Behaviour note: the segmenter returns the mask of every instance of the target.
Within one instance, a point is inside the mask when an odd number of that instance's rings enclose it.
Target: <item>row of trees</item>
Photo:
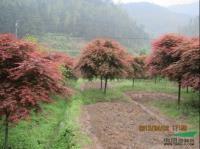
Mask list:
[[[159,38],[152,43],[152,52],[150,56],[148,57],[146,61],[150,76],[161,76],[169,78],[170,80],[178,82],[178,105],[180,105],[181,93],[181,86],[184,87],[191,87],[193,90],[198,91],[200,90],[200,55],[199,38],[191,38],[179,35],[173,34],[168,34]]]
[[[145,61],[145,56],[135,57],[135,58],[127,53],[127,52],[120,44],[113,40],[105,39],[98,39],[91,41],[82,51],[81,55],[75,67],[76,70],[80,71],[80,72],[84,78],[92,79],[95,78],[100,78],[101,82],[101,90],[103,87],[103,80],[105,80],[104,91],[104,93],[106,93],[107,85],[108,80],[116,79],[125,78],[133,79],[133,85],[134,83],[134,79],[136,78],[140,78],[145,76],[145,66],[144,59]]]
[[[112,40],[104,39],[97,39],[90,42],[83,50],[78,62],[74,68],[80,70],[82,76],[89,79],[96,78],[101,78],[101,89],[102,87],[102,80],[105,80],[104,92],[106,93],[107,81],[108,79],[121,78],[125,78],[132,79],[134,84],[134,78],[149,78],[161,76],[162,77],[166,77],[173,81],[178,82],[179,89],[178,96],[178,105],[180,105],[181,91],[181,87],[191,87],[194,91],[198,91],[200,88],[200,76],[199,72],[200,62],[199,38],[192,38],[184,36],[173,34],[166,34],[155,40],[152,44],[152,53],[148,56],[137,56],[135,57],[127,53],[127,52],[121,45],[116,42]]]
[[[40,106],[38,105],[42,102],[51,102],[50,95],[55,93],[62,94],[69,98],[72,91],[64,82],[64,77],[68,79],[73,79],[79,77],[83,77],[89,79],[100,78],[101,82],[101,89],[103,89],[103,79],[104,81],[104,93],[106,94],[108,80],[117,79],[132,79],[134,87],[134,79],[139,78],[144,78],[160,76],[166,77],[174,81],[178,82],[179,87],[178,102],[178,106],[180,103],[180,99],[181,87],[190,87],[195,91],[200,91],[200,75],[199,73],[200,61],[199,38],[191,38],[173,34],[168,34],[159,38],[152,43],[152,53],[148,56],[131,56],[120,44],[113,40],[107,39],[97,39],[90,42],[87,46],[83,48],[82,52],[79,58],[75,59],[63,53],[49,52],[44,51],[41,47],[27,41],[16,39],[13,35],[7,34],[2,34],[0,37],[0,116],[4,117],[5,131],[5,139],[4,148],[7,149],[9,122],[16,122],[28,116],[31,110],[40,111]]]

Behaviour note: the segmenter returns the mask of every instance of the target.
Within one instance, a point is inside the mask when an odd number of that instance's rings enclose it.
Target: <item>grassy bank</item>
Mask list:
[[[88,139],[81,133],[79,124],[76,120],[79,118],[80,110],[82,103],[76,96],[73,96],[71,100],[67,102],[64,98],[58,97],[54,97],[54,102],[50,104],[43,104],[42,106],[43,112],[38,114],[32,113],[27,119],[22,121],[16,125],[12,124],[9,130],[9,146],[12,149],[67,149],[65,148],[74,149],[79,149],[81,145],[85,143]],[[3,147],[4,128],[1,123],[0,132],[0,149],[2,145]]]
[[[66,108],[67,110],[62,114],[63,116],[63,118],[58,127],[55,131],[55,133],[52,139],[49,140],[49,145],[47,149],[51,148],[52,149],[67,149],[65,148],[74,149],[79,149],[85,144],[89,142],[89,139],[83,134],[82,133],[80,127],[79,120],[81,109],[82,101],[79,95],[76,95],[72,97],[72,101],[71,102],[67,104]]]

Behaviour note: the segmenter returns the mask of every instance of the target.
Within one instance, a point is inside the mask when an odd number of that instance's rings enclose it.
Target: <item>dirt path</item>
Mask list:
[[[86,105],[83,109],[83,114],[81,118],[82,127],[85,132],[89,135],[92,140],[92,144],[83,149],[193,149],[197,149],[199,146],[164,146],[164,139],[170,136],[169,132],[143,132],[139,130],[139,126],[144,125],[154,125],[171,124],[172,122],[157,114],[146,107],[141,103],[137,102],[136,100],[128,102],[122,102],[122,101],[98,103],[90,105]],[[129,93],[128,96],[134,99],[133,97],[137,97]],[[140,93],[136,96],[146,96]],[[197,144],[197,142],[194,143]]]

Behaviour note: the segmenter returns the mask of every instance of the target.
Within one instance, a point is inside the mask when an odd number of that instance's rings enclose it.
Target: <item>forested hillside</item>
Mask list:
[[[169,6],[169,9],[172,11],[179,13],[186,14],[192,16],[198,16],[199,14],[199,1],[197,0],[196,2],[188,4],[175,5]]]
[[[180,29],[180,33],[185,34],[191,36],[199,36],[199,16],[198,16],[194,18],[189,21],[188,24],[181,28]]]
[[[178,32],[178,28],[179,28],[185,25],[189,22],[190,18],[190,17],[184,14],[174,12],[165,7],[160,6],[152,3],[145,2],[141,2],[139,3],[133,3],[121,4],[121,7],[125,10],[126,10],[130,17],[131,17],[139,23],[137,24],[142,24],[145,28],[148,33],[155,37],[164,33],[171,32]]]
[[[149,41],[148,35],[144,32],[143,28],[137,25],[133,20],[128,17],[127,13],[113,4],[111,0],[107,1],[103,0],[61,0],[19,0],[1,0],[0,7],[0,32],[3,33],[7,32],[14,33],[17,31],[18,36],[21,37],[25,36],[27,34],[39,35],[40,37],[44,34],[49,33],[53,33],[57,36],[63,36],[71,37],[75,39],[89,40],[98,37],[102,37],[113,38],[121,42],[125,46],[130,48],[135,49],[143,47]]]

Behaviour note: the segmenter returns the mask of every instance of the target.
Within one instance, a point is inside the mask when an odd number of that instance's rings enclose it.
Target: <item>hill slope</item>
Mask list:
[[[154,36],[156,36],[163,33],[170,32],[175,32],[177,31],[179,27],[184,26],[189,21],[190,17],[187,16],[187,15],[175,13],[164,7],[150,3],[143,2],[141,3],[132,3],[122,4],[121,7],[127,11],[130,16],[134,19],[140,24],[144,25],[145,29],[151,34]]]
[[[179,5],[175,5],[168,7],[171,11],[173,11],[177,13],[180,13],[192,16],[198,16],[199,14],[199,2],[194,2],[196,3],[187,4]]]
[[[22,0],[3,0],[0,4],[0,33],[7,32],[15,33],[15,25],[18,21],[18,33],[19,37],[23,37],[24,35],[29,34],[39,35],[42,33],[51,33],[64,34],[71,37],[78,39],[90,40],[97,37],[102,37],[113,38],[117,40],[123,44],[128,47],[135,48],[139,48],[146,44],[146,39],[148,40],[148,36],[141,27],[136,24],[132,19],[130,19],[126,12],[122,10],[109,1],[101,0],[60,0],[30,0],[26,1]],[[140,38],[142,39],[134,42],[126,40],[132,38]],[[144,38],[145,40],[141,40]]]

